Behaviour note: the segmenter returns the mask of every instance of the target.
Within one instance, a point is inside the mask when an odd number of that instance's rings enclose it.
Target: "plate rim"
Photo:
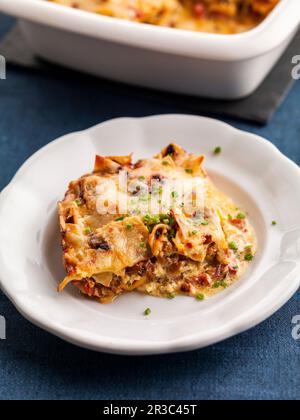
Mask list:
[[[287,287],[274,304],[260,310],[258,314],[253,314],[253,309],[241,315],[238,325],[222,327],[210,337],[204,341],[199,335],[194,334],[181,338],[157,342],[144,341],[140,342],[126,339],[112,340],[108,345],[107,338],[100,335],[96,341],[94,336],[89,337],[83,336],[76,331],[69,330],[55,321],[38,318],[35,312],[30,310],[20,295],[16,296],[9,288],[9,284],[3,280],[6,271],[5,267],[0,266],[0,288],[22,316],[33,324],[68,342],[87,349],[114,354],[131,355],[143,355],[171,353],[199,349],[217,343],[246,331],[250,329],[264,321],[284,306],[300,287],[300,267],[296,266],[288,276],[292,278]],[[179,114],[164,114],[141,117],[125,117],[110,119],[84,130],[68,133],[50,142],[38,150],[24,162],[9,183],[0,193],[0,209],[5,201],[5,197],[17,181],[30,166],[32,162],[60,143],[67,141],[75,136],[80,136],[107,124],[115,124],[122,120],[152,120],[164,118],[190,118],[204,121],[229,129],[235,134],[239,133],[251,137],[253,141],[260,142],[279,158],[297,174],[300,182],[300,167],[294,162],[285,156],[275,145],[265,138],[238,128],[217,119],[193,115]]]

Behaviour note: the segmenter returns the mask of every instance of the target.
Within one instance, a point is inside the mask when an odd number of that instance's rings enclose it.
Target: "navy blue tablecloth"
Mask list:
[[[72,346],[30,324],[20,316],[5,296],[0,291],[0,314],[7,319],[7,340],[0,340],[0,399],[232,399],[300,399],[300,341],[293,340],[291,318],[300,312],[300,293],[268,320],[252,330],[209,348],[188,353],[148,357],[122,357],[95,353]],[[146,98],[130,96],[130,90],[120,91],[116,85],[102,82],[95,85],[94,81],[81,76],[67,78],[63,75],[47,75],[15,68],[8,68],[7,80],[0,82],[0,190],[8,183],[21,164],[33,153],[50,141],[68,132],[83,129],[110,118],[122,116],[142,116],[155,114],[183,112],[180,106],[166,106]],[[294,88],[270,125],[262,128],[226,120],[236,126],[266,137],[272,141],[291,159],[300,164],[300,84],[296,83]],[[0,37],[8,28],[12,20],[0,15]]]

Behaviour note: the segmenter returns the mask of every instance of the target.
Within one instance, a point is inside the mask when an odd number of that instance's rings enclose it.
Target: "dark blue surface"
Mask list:
[[[293,399],[300,399],[300,342],[293,341],[291,320],[293,316],[300,313],[300,297],[299,293],[283,308],[268,320],[252,330],[227,341],[203,350],[183,354],[138,358],[126,358],[95,353],[74,347],[33,326],[19,315],[10,302],[0,292],[0,314],[7,318],[7,341],[0,341],[0,399],[51,399],[55,398],[82,399]],[[176,113],[182,111],[179,106],[166,106],[147,99],[132,97],[129,90],[119,90],[117,86],[78,76],[67,79],[62,75],[49,76],[19,69],[8,68],[7,81],[0,81],[0,190],[8,183],[21,164],[34,152],[55,138],[71,131],[80,130],[113,117],[124,116],[140,116],[164,113]],[[269,138],[289,157],[300,165],[300,85],[298,82],[269,127],[261,128],[227,120],[234,125]],[[6,30],[10,22],[0,15],[0,34]]]

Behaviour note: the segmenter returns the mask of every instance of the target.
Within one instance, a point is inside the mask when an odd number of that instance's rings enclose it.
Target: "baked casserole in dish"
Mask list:
[[[299,27],[300,15],[300,0],[222,0],[199,1],[185,0],[98,0],[74,0],[72,7],[44,0],[0,0],[0,11],[19,17],[22,34],[36,55],[51,62],[94,75],[139,86],[192,95],[226,99],[235,99],[244,97],[252,93],[260,84],[268,74],[294,37]],[[60,0],[60,3],[71,4],[71,0]]]
[[[259,24],[271,11],[277,4],[280,0],[48,0],[55,3],[104,15],[128,20],[131,21],[175,28],[198,31],[229,34],[241,32],[251,29]]]

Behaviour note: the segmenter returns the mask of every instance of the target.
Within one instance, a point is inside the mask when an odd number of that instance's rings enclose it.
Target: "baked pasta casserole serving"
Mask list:
[[[104,15],[137,22],[182,29],[206,32],[230,34],[246,31],[256,26],[266,17],[280,0],[49,0],[56,3]]]
[[[204,156],[189,154],[176,144],[171,144],[153,158],[140,160],[134,163],[131,156],[96,156],[94,171],[70,183],[64,199],[58,205],[64,260],[67,276],[58,287],[61,292],[70,282],[83,293],[103,303],[111,302],[121,294],[135,290],[154,296],[173,298],[180,293],[202,299],[227,287],[237,280],[246,270],[254,257],[256,250],[255,234],[246,213],[236,206],[233,201],[215,187],[203,167]]]

